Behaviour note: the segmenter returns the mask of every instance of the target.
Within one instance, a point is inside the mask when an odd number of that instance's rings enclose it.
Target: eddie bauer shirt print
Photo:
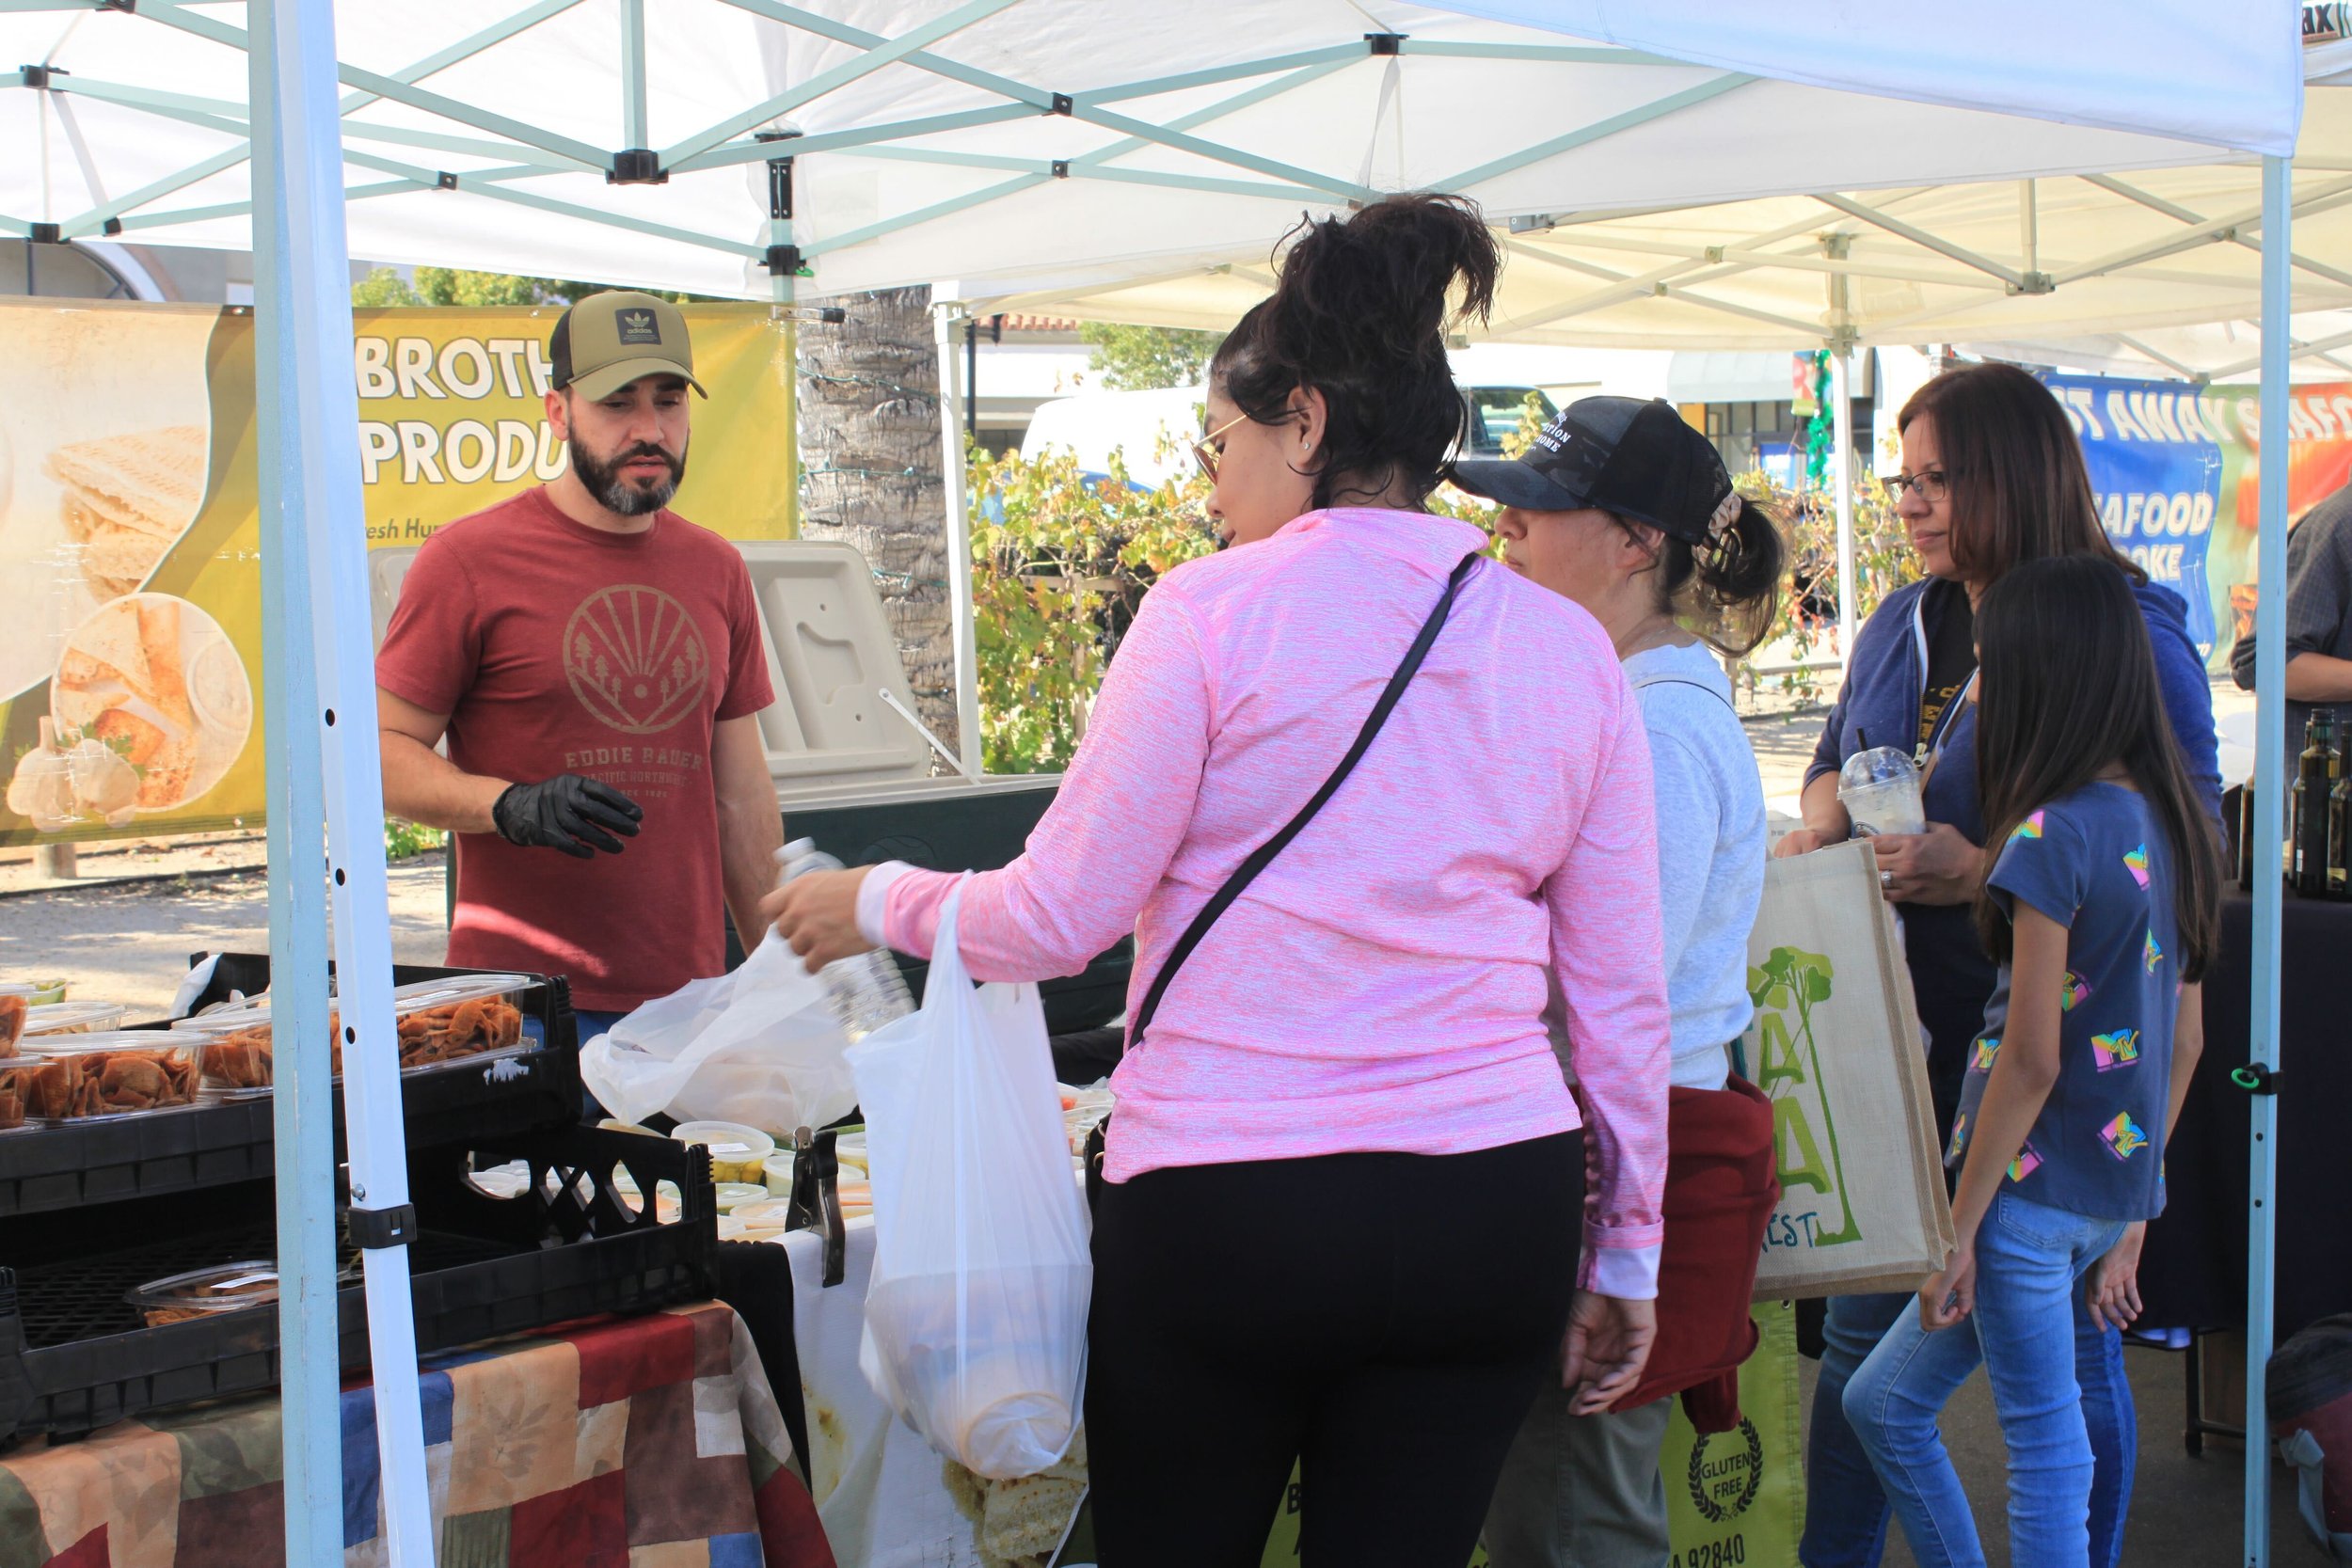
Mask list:
[[[528,784],[567,771],[595,778],[627,794],[644,810],[640,832],[618,853],[580,860],[549,848],[516,847],[495,833],[455,834],[458,883],[447,960],[452,964],[566,975],[579,1008],[623,1012],[724,967],[723,890],[711,753],[715,724],[762,710],[773,700],[753,591],[744,561],[730,543],[664,509],[644,532],[625,536],[589,528],[564,515],[539,488],[443,527],[421,548],[407,574],[375,668],[381,688],[432,713],[449,713],[449,757],[463,771]]]

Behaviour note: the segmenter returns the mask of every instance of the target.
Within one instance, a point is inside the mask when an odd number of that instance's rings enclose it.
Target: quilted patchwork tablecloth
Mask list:
[[[772,1393],[744,1324],[725,1305],[707,1303],[427,1358],[421,1378],[432,1514],[440,1568],[833,1568],[834,1562]],[[277,1401],[265,1399],[152,1415],[68,1444],[29,1445],[0,1461],[0,1568],[255,1568],[282,1562],[281,1426]],[[342,1394],[345,1568],[373,1568],[386,1561],[373,1395],[363,1383]]]

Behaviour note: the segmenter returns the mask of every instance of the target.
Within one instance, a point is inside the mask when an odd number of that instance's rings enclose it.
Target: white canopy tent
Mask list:
[[[2071,301],[2126,288],[2084,264],[2232,228],[2265,237],[2265,381],[2286,380],[2290,208],[2317,222],[2352,196],[2352,158],[2289,170],[2303,104],[2292,6],[2275,1],[2257,19],[2193,0],[2145,0],[2121,24],[2101,8],[1982,0],[1958,20],[1937,0],[1887,0],[1862,16],[1839,0],[1694,0],[1636,11],[1603,0],[1511,0],[1431,8],[1364,0],[412,0],[398,7],[317,0],[0,0],[0,56],[26,63],[0,102],[0,137],[29,153],[0,168],[0,231],[47,241],[109,234],[256,250],[261,266],[263,557],[268,563],[273,955],[301,1060],[278,1101],[290,1560],[324,1560],[340,1538],[333,1430],[331,1207],[325,1183],[324,906],[309,847],[327,840],[344,1022],[380,1036],[389,1017],[374,745],[345,291],[348,254],[776,298],[958,277],[969,297],[1171,298],[1199,286],[1261,288],[1267,244],[1298,216],[1408,186],[1462,190],[1519,229],[1502,332],[1658,334],[1687,313],[1693,347],[1800,346],[1955,338],[1966,321],[2012,336],[2090,329]],[[353,1200],[388,1232],[367,1256],[391,1558],[430,1558],[405,1294],[397,1087],[389,1066],[352,1078]],[[2256,1058],[2276,1061],[2278,890],[2257,901]],[[2081,184],[2171,238],[2058,241]],[[2119,292],[2099,330],[2230,319],[2252,309],[2242,283],[2227,314],[2174,314]],[[2257,1239],[2249,1420],[2259,1426],[2269,1259],[2266,1208]],[[2248,1560],[2265,1560],[2268,1491],[2259,1445],[2249,1445]],[[2266,651],[2260,691],[2266,771],[2277,777],[2281,667]],[[2283,576],[2283,494],[2265,491],[2263,575]],[[2314,307],[2352,306],[2347,277],[2302,265]],[[1919,293],[1893,307],[1851,284],[1869,276]],[[2237,163],[2227,189],[2164,172]],[[2281,647],[2280,594],[2261,608],[2264,648]],[[2285,444],[2284,400],[2269,398],[2263,438]],[[2256,1194],[2269,1196],[2269,1137],[2257,1141]],[[2049,243],[2023,239],[2020,214],[2053,226]],[[2242,187],[2255,157],[2265,171],[2258,202]],[[2257,829],[2279,838],[2276,800]]]

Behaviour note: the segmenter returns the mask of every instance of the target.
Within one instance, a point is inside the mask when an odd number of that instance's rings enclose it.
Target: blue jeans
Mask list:
[[[1978,1280],[1975,1309],[1959,1326],[1930,1334],[1920,1326],[1915,1310],[1899,1316],[1846,1386],[1843,1403],[1854,1434],[1869,1458],[1921,1568],[1979,1568],[1985,1561],[1968,1502],[1938,1431],[1937,1414],[1981,1360],[1987,1370],[2009,1458],[2009,1515],[2014,1568],[2085,1568],[2091,1560],[2090,1512],[2096,1469],[2082,1388],[2106,1374],[2105,1337],[2090,1329],[2079,1286],[2084,1274],[2121,1236],[2123,1225],[2027,1201],[2007,1192],[1999,1194],[1979,1227],[1976,1244]]]
[[[1849,1381],[1899,1316],[1915,1313],[1915,1295],[1907,1292],[1834,1297],[1827,1304],[1824,1348],[1810,1421],[1806,1465],[1808,1497],[1800,1560],[1806,1568],[1879,1568],[1890,1513],[1875,1472],[1846,1418],[1842,1402]],[[2093,1568],[2117,1568],[2131,1498],[2137,1451],[2137,1416],[2119,1332],[2098,1329],[2083,1311],[2075,1323],[2077,1375],[2096,1470],[2090,1513]]]

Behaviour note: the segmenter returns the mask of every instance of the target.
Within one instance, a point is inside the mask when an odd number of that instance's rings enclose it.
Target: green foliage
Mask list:
[[[442,831],[387,816],[384,827],[387,863],[392,863],[440,848],[446,844],[446,835]]]
[[[1092,349],[1091,362],[1106,388],[1118,390],[1169,388],[1200,385],[1223,333],[1090,322],[1080,325],[1080,339]]]
[[[359,308],[414,307],[520,308],[573,303],[584,296],[617,285],[535,277],[430,266],[417,266],[411,278],[405,278],[392,267],[377,267],[352,288],[353,305]],[[674,303],[691,303],[704,296],[675,293],[665,295]]]
[[[1778,614],[1764,644],[1794,653],[1799,668],[1775,677],[1778,690],[1805,703],[1818,702],[1827,693],[1811,663],[1817,653],[1831,659],[1841,656],[1833,646],[1836,624],[1836,536],[1835,497],[1827,489],[1792,492],[1781,488],[1761,469],[1736,476],[1735,488],[1779,520],[1788,549],[1790,577],[1785,581]],[[1858,475],[1853,506],[1854,565],[1857,602],[1852,622],[1857,628],[1890,593],[1917,578],[1917,569],[1904,525],[1880,486]],[[1740,682],[1753,692],[1760,683],[1752,666],[1741,670]]]
[[[1068,767],[1084,729],[1085,716],[1108,661],[1151,584],[1167,571],[1215,547],[1203,509],[1209,483],[1196,474],[1148,492],[1132,488],[1116,455],[1109,479],[1089,485],[1074,456],[1062,451],[1026,462],[1014,452],[995,459],[977,448],[969,453],[968,492],[973,499],[974,602],[985,764],[989,772],[1057,771]]]

